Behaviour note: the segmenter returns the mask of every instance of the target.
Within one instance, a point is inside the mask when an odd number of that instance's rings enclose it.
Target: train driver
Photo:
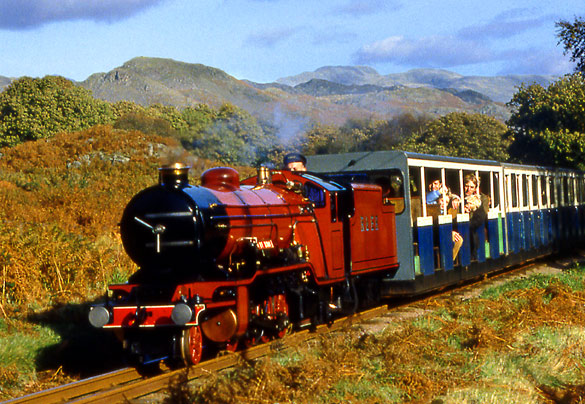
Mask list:
[[[306,164],[307,160],[302,154],[298,153],[290,153],[285,155],[283,163],[284,163],[284,169],[292,171],[306,171]]]

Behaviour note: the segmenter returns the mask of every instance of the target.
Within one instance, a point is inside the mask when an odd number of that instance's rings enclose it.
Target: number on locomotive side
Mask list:
[[[374,216],[360,216],[360,220],[361,230],[363,232],[373,231],[377,231],[379,230],[378,221],[378,216],[376,215]]]

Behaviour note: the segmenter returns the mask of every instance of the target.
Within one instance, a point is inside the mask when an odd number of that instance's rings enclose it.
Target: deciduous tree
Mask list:
[[[15,81],[4,91],[0,95],[0,146],[11,146],[27,140],[32,140],[49,137],[60,131],[75,131],[91,127],[97,124],[111,123],[113,119],[113,114],[109,103],[93,98],[90,91],[74,85],[71,81],[59,76],[47,76],[41,79],[37,78],[24,77]]]
[[[519,162],[532,164],[555,165],[585,169],[585,80],[581,72],[566,76],[545,88],[539,85],[522,86],[509,103],[515,110],[508,123],[513,134],[513,141],[510,151],[512,157]]]
[[[559,39],[559,44],[563,43],[564,49],[564,54],[571,53],[571,60],[577,63],[576,70],[585,74],[585,20],[580,17],[575,17],[575,21],[572,23],[568,21],[562,20],[556,23],[557,31],[557,36]]]
[[[220,107],[211,124],[204,128],[203,132],[195,133],[191,145],[195,152],[200,156],[221,161],[227,163],[235,164],[254,165],[265,159],[275,143],[275,139],[266,134],[253,116],[244,110],[231,104],[225,104]]]
[[[421,133],[412,137],[405,142],[400,147],[407,151],[434,154],[448,156],[507,161],[509,157],[507,150],[509,145],[506,135],[508,129],[503,123],[491,117],[480,114],[471,114],[459,112],[450,113],[431,122],[427,126]]]

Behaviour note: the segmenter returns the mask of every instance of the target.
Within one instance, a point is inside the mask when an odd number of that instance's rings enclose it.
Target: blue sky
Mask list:
[[[200,63],[218,68],[237,78],[265,82],[325,66],[364,65],[373,67],[381,74],[403,72],[413,68],[440,68],[466,75],[539,74],[560,75],[571,72],[573,67],[557,42],[555,22],[562,19],[573,21],[575,16],[585,16],[585,3],[581,0],[544,1],[496,0],[368,0],[36,0],[0,0],[0,75],[11,77],[57,74],[76,80],[83,80],[93,73],[108,71],[137,56],[162,57],[190,63]]]

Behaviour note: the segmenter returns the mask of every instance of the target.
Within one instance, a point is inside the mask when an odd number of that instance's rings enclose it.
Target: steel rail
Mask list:
[[[125,368],[104,374],[77,381],[60,386],[34,393],[10,400],[5,402],[6,404],[43,403],[60,403],[70,401],[78,397],[109,388],[118,385],[135,381],[144,378],[133,368]]]

